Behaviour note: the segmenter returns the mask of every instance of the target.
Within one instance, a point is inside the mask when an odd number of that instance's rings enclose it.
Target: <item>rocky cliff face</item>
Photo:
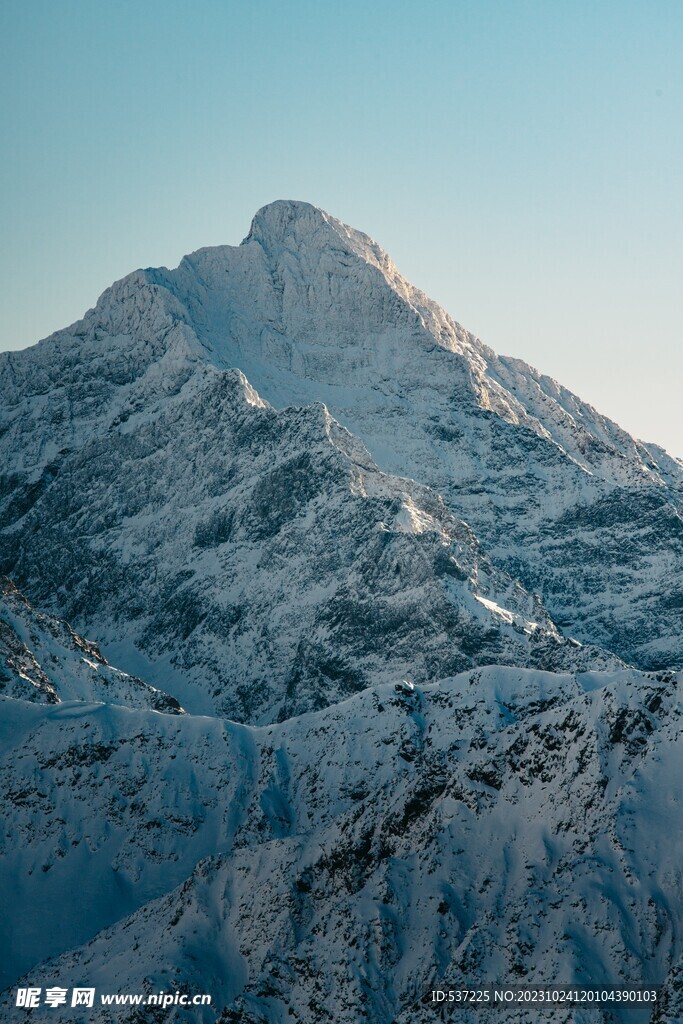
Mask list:
[[[69,432],[80,440],[60,449],[48,483],[38,484],[27,507],[3,533],[4,562],[38,602],[51,606],[101,641],[117,662],[170,691],[190,710],[252,722],[269,722],[330,704],[369,685],[411,674],[419,681],[435,680],[476,664],[501,663],[554,668],[618,664],[616,656],[564,639],[539,600],[484,555],[471,529],[450,512],[439,495],[412,480],[381,473],[362,444],[335,421],[321,403],[277,411],[262,401],[240,371],[187,364],[176,394],[148,394],[144,404],[117,413],[104,432],[90,423],[70,421]]]
[[[0,782],[7,823],[0,837],[0,891],[11,894],[0,922],[2,984],[96,985],[101,993],[210,992],[212,1008],[163,1010],[164,1021],[425,1024],[435,1013],[421,1001],[427,989],[498,981],[666,985],[650,1024],[680,1017],[681,905],[676,783],[680,776],[681,578],[683,466],[660,449],[637,441],[560,386],[519,361],[498,357],[402,277],[375,242],[305,203],[275,203],[258,213],[242,246],[199,250],[172,270],[140,270],[111,287],[81,321],[24,352],[0,355],[0,570],[10,575],[0,590]],[[98,1012],[98,1020],[146,1024],[162,1018],[152,1006]],[[31,1019],[86,1023],[92,1012],[42,1008]],[[611,1022],[609,1011],[568,1009],[553,1020]],[[2,1020],[25,1020],[8,992]]]

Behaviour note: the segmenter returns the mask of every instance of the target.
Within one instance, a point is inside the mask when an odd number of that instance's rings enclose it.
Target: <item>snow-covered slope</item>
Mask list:
[[[492,666],[410,692],[383,685],[315,714],[259,729],[207,719],[75,704],[52,708],[5,700],[3,780],[8,833],[0,860],[2,887],[10,885],[24,911],[15,931],[13,964],[4,963],[6,977],[64,949],[60,959],[27,970],[25,984],[55,978],[65,987],[87,983],[104,992],[209,991],[215,1000],[211,1011],[166,1010],[166,1021],[315,1022],[410,1024],[434,1019],[433,1008],[420,1009],[420,998],[438,982],[447,988],[487,981],[662,984],[682,956],[681,856],[671,831],[680,814],[680,683],[674,675],[644,676],[634,671],[566,676]],[[69,902],[70,933],[53,935],[43,924],[76,880],[89,899]],[[71,1011],[33,1011],[33,1020],[75,1020]],[[24,1019],[9,1009],[4,1020]]]
[[[173,395],[148,395],[146,404],[111,426],[104,436],[86,437],[60,457],[59,471],[4,536],[4,553],[25,589],[42,605],[52,606],[100,641],[115,662],[174,693],[187,709],[252,722],[269,722],[323,706],[371,684],[411,674],[419,681],[435,680],[477,664],[498,662],[550,668],[617,664],[616,658],[562,639],[541,603],[483,555],[471,530],[449,512],[438,495],[412,481],[381,474],[362,445],[332,419],[322,404],[279,411],[265,405],[240,372],[201,364]]]
[[[2,565],[30,594],[63,613],[59,595],[50,595],[27,556],[14,541],[28,529],[23,518],[90,444],[102,453],[120,427],[131,432],[155,406],[170,405],[202,366],[239,367],[262,398],[278,408],[324,402],[332,415],[364,443],[382,471],[415,479],[440,493],[453,514],[469,523],[496,563],[541,597],[557,625],[583,642],[597,643],[644,668],[683,663],[683,590],[681,586],[683,469],[658,447],[643,445],[557,384],[516,360],[499,358],[399,275],[388,256],[372,240],[306,203],[277,202],[259,211],[243,244],[201,250],[184,259],[176,270],[137,271],[108,290],[82,321],[29,350],[0,357],[3,523],[13,521],[15,531],[2,547]],[[125,587],[126,561],[107,566],[113,590]],[[106,525],[99,516],[89,523],[84,510],[75,543]],[[211,445],[212,427],[203,422],[184,442]],[[152,454],[138,453],[142,503]],[[76,626],[89,624],[76,613]]]
[[[148,708],[173,714],[183,713],[176,698],[108,665],[96,644],[84,639],[74,632],[68,623],[35,610],[9,579],[0,577],[0,691],[2,695],[39,703],[56,704],[62,701],[85,700],[119,704],[135,708]]]

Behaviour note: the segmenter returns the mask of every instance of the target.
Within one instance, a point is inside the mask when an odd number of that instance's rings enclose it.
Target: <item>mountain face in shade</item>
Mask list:
[[[306,710],[407,670],[425,682],[476,664],[498,661],[546,667],[572,667],[561,634],[611,653],[581,652],[596,664],[623,659],[648,669],[682,661],[681,464],[653,446],[644,446],[560,387],[518,361],[498,358],[404,279],[375,242],[307,204],[278,202],[259,212],[243,245],[199,250],[176,269],[137,271],[108,290],[82,321],[26,351],[0,356],[2,476],[1,567],[36,601],[100,640],[118,664],[172,690],[188,706],[257,722]]]
[[[413,691],[381,685],[318,713],[259,729],[210,718],[162,715],[108,705],[74,704],[50,707],[0,699],[7,730],[0,775],[11,845],[0,860],[2,889],[12,880],[14,899],[1,924],[14,936],[2,965],[7,980],[23,973],[23,986],[53,978],[66,988],[87,983],[104,993],[211,992],[212,1008],[163,1011],[170,1020],[189,1024],[338,1021],[342,1024],[428,1024],[436,1010],[420,1000],[434,986],[450,989],[489,982],[658,985],[669,981],[673,1000],[683,924],[678,844],[672,842],[673,780],[681,778],[680,680],[672,674],[644,675],[633,670],[568,675],[490,666]],[[582,1024],[615,1020],[601,1011],[563,1008],[552,1019]],[[71,902],[65,924],[40,912],[76,890],[91,897]],[[100,1011],[98,1021],[155,1021],[154,1011]],[[32,1010],[35,1021],[74,1021],[70,1008]],[[483,1020],[519,1022],[519,1009],[494,1008]],[[625,1022],[668,1020],[637,1009]],[[5,1004],[2,1021],[24,1021],[23,1012]]]
[[[77,635],[67,622],[36,611],[9,579],[0,577],[0,695],[34,703],[58,704],[64,701],[94,701],[138,708],[147,708],[171,714],[180,714],[184,711],[173,697],[109,665],[97,645]]]

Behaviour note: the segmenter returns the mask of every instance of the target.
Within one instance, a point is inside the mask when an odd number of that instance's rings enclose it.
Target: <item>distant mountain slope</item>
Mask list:
[[[109,665],[96,645],[76,634],[66,622],[36,611],[8,579],[0,577],[0,694],[38,703],[57,704],[63,701],[84,700],[118,704],[136,708],[148,708],[172,714],[182,714],[182,709],[175,698]]]
[[[108,290],[81,322],[26,351],[0,356],[0,432],[2,523],[1,565],[35,598],[64,614],[68,599],[57,590],[53,593],[32,556],[38,508],[87,451],[104,453],[111,439],[170,411],[210,364],[221,370],[237,366],[264,400],[279,408],[324,402],[332,416],[364,442],[382,472],[415,479],[440,493],[452,514],[470,524],[494,562],[540,598],[559,628],[583,642],[598,644],[645,668],[683,664],[682,464],[655,446],[642,444],[557,384],[519,361],[498,357],[398,274],[389,257],[369,238],[305,203],[277,202],[259,211],[243,244],[201,250],[184,259],[176,270],[137,271]],[[141,551],[133,547],[106,565],[114,601],[133,585],[127,569]],[[220,428],[200,417],[201,428],[183,420],[187,443],[211,446],[220,462]],[[64,535],[70,547],[106,528],[103,511],[90,521],[84,508]],[[142,509],[155,444],[148,439],[138,458],[138,506]],[[74,620],[80,629],[89,622],[78,609]]]
[[[433,1008],[421,1009],[421,997],[438,982],[449,988],[483,981],[660,984],[676,972],[683,932],[679,849],[673,838],[681,764],[680,681],[668,674],[647,677],[633,671],[573,676],[491,667],[413,691],[384,685],[323,711],[261,730],[203,718],[165,716],[107,706],[38,707],[4,699],[5,752],[0,773],[11,840],[0,858],[2,885],[9,879],[22,909],[14,958],[4,969],[64,950],[60,958],[27,971],[24,985],[55,978],[64,987],[88,983],[103,992],[209,992],[215,1001],[212,1010],[166,1010],[164,1019],[173,1022],[317,1022],[407,1024],[435,1019]],[[76,880],[89,899],[69,903],[70,933],[53,935],[39,923]],[[74,1021],[70,1010],[33,1010],[32,1020]],[[579,1012],[556,1015],[563,1021],[608,1021],[612,1017]],[[103,1009],[97,1020],[153,1020],[153,1013],[110,1016]],[[520,1021],[518,1014],[499,1010],[486,1020]],[[3,1021],[23,1020],[20,1011],[7,1008]],[[107,920],[119,922],[88,941]],[[640,1012],[620,1021],[649,1020]]]

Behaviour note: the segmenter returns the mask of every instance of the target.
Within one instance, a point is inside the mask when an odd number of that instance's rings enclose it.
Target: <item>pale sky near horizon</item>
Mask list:
[[[497,351],[522,358],[558,380],[638,436],[683,457],[683,419],[678,412],[683,359],[681,270],[683,266],[683,5],[677,0],[362,0],[333,3],[211,0],[3,0],[0,10],[1,266],[0,349],[21,348],[80,317],[111,282],[139,266],[176,265],[184,254],[202,246],[241,241],[257,208],[279,197],[308,200],[376,238],[406,275]]]

